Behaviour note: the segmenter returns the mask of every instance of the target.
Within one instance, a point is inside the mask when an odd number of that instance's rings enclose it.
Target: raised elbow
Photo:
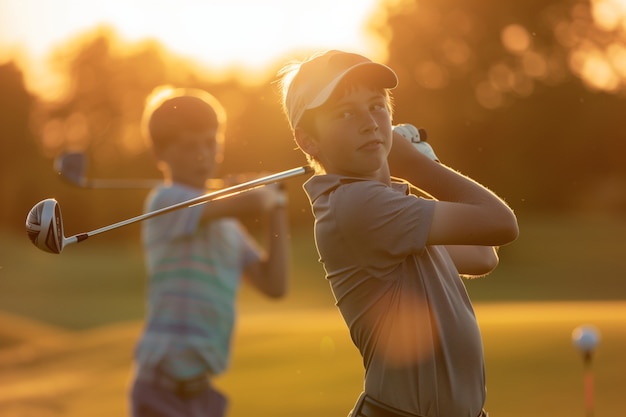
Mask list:
[[[496,249],[493,247],[481,246],[474,246],[461,249],[457,249],[455,253],[455,247],[449,249],[454,257],[454,261],[460,274],[467,278],[476,278],[488,275],[490,273],[498,266],[499,260]],[[459,256],[459,253],[466,255],[464,256]]]
[[[286,288],[282,288],[280,289],[273,289],[269,291],[266,292],[266,295],[268,298],[278,300],[286,297],[287,293],[288,292]]]
[[[498,245],[505,245],[511,243],[517,239],[519,235],[519,226],[516,217],[511,213],[509,217],[503,223],[501,232],[501,236],[502,242]]]
[[[285,298],[288,292],[287,278],[285,278],[279,282],[281,283],[274,283],[274,285],[270,285],[264,288],[264,293],[268,298],[277,300],[280,299]]]
[[[482,266],[482,272],[479,273],[479,275],[485,275],[490,273],[495,270],[499,263],[499,258],[495,250],[492,250],[490,256],[486,257]]]

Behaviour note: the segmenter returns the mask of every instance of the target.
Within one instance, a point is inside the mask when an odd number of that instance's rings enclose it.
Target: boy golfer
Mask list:
[[[150,219],[143,223],[143,242],[149,279],[146,324],[135,353],[136,371],[131,394],[132,417],[221,417],[225,415],[227,398],[211,386],[211,377],[224,372],[229,363],[231,336],[235,320],[235,300],[242,277],[268,297],[282,297],[286,292],[288,268],[288,227],[284,195],[275,184]],[[219,102],[207,92],[193,89],[164,89],[150,98],[144,114],[144,128],[164,177],[164,184],[152,190],[146,202],[146,211],[152,211],[197,197],[207,192],[206,183],[213,176],[222,156],[225,113]],[[266,249],[262,249],[248,234],[236,217],[253,213],[260,214],[268,218]]]
[[[389,68],[359,55],[340,51],[327,51],[301,63],[289,65],[282,69],[283,107],[299,147],[317,171],[304,185],[314,213],[316,245],[339,309],[362,356],[365,369],[364,391],[351,412],[352,417],[420,416],[425,417],[476,417],[484,415],[485,383],[482,341],[476,319],[461,276],[476,277],[489,273],[498,263],[496,247],[514,241],[518,234],[516,216],[503,201],[483,186],[436,161],[431,148],[420,142],[418,130],[409,125],[393,127],[390,92],[397,84],[396,74]],[[411,194],[416,188],[429,198]],[[429,156],[419,151],[425,147]]]

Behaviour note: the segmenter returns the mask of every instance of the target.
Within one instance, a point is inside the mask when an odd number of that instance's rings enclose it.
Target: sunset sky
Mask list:
[[[365,25],[383,0],[324,0],[306,1],[284,0],[111,0],[104,2],[77,0],[0,0],[0,63],[12,58],[30,68],[27,77],[30,87],[40,88],[47,75],[45,59],[54,48],[100,25],[112,26],[122,41],[135,42],[155,37],[170,51],[183,57],[192,59],[212,70],[225,71],[231,68],[242,68],[253,71],[259,70],[299,49],[322,49],[331,48],[348,49],[375,57],[379,52],[380,46],[366,30]]]

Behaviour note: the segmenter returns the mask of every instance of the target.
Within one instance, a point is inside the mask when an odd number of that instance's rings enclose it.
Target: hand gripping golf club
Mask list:
[[[26,221],[26,231],[33,244],[43,251],[59,255],[67,245],[81,242],[92,236],[180,209],[185,208],[241,193],[265,185],[281,181],[293,177],[313,172],[311,167],[303,166],[263,177],[205,194],[201,196],[166,207],[84,233],[68,237],[64,236],[63,222],[59,205],[55,199],[51,198],[39,202],[29,212]]]

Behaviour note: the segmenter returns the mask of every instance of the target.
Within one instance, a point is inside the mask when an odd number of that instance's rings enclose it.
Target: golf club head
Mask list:
[[[74,185],[81,187],[86,187],[85,173],[87,168],[87,161],[84,153],[78,152],[71,152],[67,153],[63,153],[56,158],[54,162],[54,169],[63,179]]]
[[[58,254],[62,251],[64,242],[64,234],[60,208],[55,199],[49,198],[38,203],[32,208],[28,214],[26,221],[26,230],[29,237],[33,244],[38,248],[49,253]]]

